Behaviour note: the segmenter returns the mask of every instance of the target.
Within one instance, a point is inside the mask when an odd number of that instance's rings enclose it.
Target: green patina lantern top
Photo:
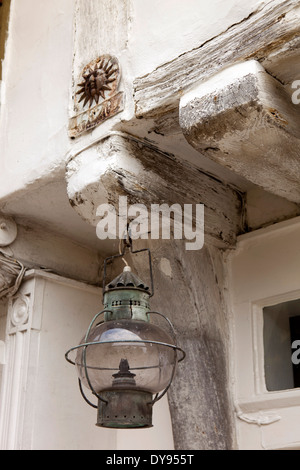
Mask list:
[[[107,311],[105,314],[105,321],[124,319],[128,319],[139,320],[148,322],[149,318],[148,313],[150,309],[149,296],[150,298],[150,288],[135,274],[134,274],[129,266],[125,266],[122,273],[116,277],[113,281],[106,285],[104,292],[104,307]]]

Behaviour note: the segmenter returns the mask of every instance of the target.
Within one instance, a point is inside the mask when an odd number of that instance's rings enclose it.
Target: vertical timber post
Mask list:
[[[176,376],[168,394],[173,430],[175,449],[202,450],[221,450],[232,449],[234,440],[233,423],[233,409],[229,392],[228,357],[228,322],[223,290],[223,263],[221,251],[215,247],[206,245],[200,251],[186,251],[183,241],[150,241],[149,245],[153,256],[154,278],[155,285],[159,286],[152,300],[152,307],[158,309],[170,318],[175,327],[178,343],[186,352],[185,367],[178,368]],[[136,269],[142,273],[143,268],[142,261],[136,260]]]

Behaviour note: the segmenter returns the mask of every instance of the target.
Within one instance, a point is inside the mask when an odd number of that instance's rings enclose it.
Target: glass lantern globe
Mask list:
[[[103,427],[126,428],[148,427],[152,426],[152,407],[167,391],[173,379],[178,361],[184,360],[185,354],[177,345],[171,335],[164,330],[150,322],[151,314],[161,315],[168,323],[174,333],[171,322],[159,312],[151,312],[149,301],[151,294],[147,285],[131,272],[131,268],[127,265],[121,274],[105,287],[103,299],[104,309],[94,317],[85,335],[78,346],[70,349],[66,354],[66,359],[76,366],[82,395],[90,405],[98,408],[97,425]],[[90,390],[98,399],[98,406],[93,405],[86,397],[83,391],[82,385]],[[76,349],[76,356],[74,362],[68,358],[69,353]],[[104,320],[99,322],[99,317],[104,313]],[[178,360],[178,351],[182,352],[182,357]]]
[[[155,394],[163,390],[170,382],[176,362],[176,352],[168,345],[173,345],[173,339],[162,329],[152,324],[139,320],[135,321],[123,319],[124,320],[110,321],[106,322],[93,328],[87,338],[83,338],[81,342],[92,343],[85,349],[79,349],[75,361],[79,376],[84,386],[89,387],[86,375],[84,361],[86,366],[90,383],[96,392],[118,388],[125,388],[150,392]],[[129,372],[135,376],[132,382],[124,381],[124,385],[121,380],[117,381],[115,375],[119,373],[121,361],[127,361]]]

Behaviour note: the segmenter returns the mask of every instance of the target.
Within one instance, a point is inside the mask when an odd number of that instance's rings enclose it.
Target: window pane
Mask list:
[[[295,341],[299,342],[298,343],[295,349],[293,347],[293,352],[295,352],[295,357],[293,357],[293,364],[294,386],[296,387],[300,387],[300,354],[298,353],[299,349],[300,331],[300,315],[290,317],[290,326],[291,338],[291,342],[292,346]],[[299,362],[298,364],[296,363]]]
[[[291,349],[291,345],[294,340],[300,340],[300,322],[295,318],[300,317],[300,299],[282,303],[273,306],[265,307],[263,311],[264,327],[263,331],[264,347],[264,358],[266,387],[268,391],[275,391],[295,388],[299,386],[299,372],[295,371],[291,358],[293,350]]]

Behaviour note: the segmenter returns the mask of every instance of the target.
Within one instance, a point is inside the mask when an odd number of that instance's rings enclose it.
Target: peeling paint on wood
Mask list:
[[[290,97],[280,83],[268,74],[257,61],[248,61],[229,68],[196,87],[183,96],[180,105],[180,123],[183,133],[190,144],[199,151],[204,153],[214,161],[226,166],[255,184],[270,192],[294,202],[300,203],[300,163],[299,159],[300,147],[300,120],[299,107],[293,104]]]
[[[88,222],[96,226],[99,219],[96,214],[97,208],[104,200],[118,209],[119,196],[128,196],[128,204],[142,203],[150,210],[152,204],[160,204],[165,203],[170,206],[175,203],[182,204],[205,204],[205,243],[211,243],[222,248],[234,247],[237,234],[243,232],[243,196],[232,188],[210,175],[203,173],[194,167],[176,159],[174,155],[162,152],[146,143],[135,139],[130,136],[124,137],[113,135],[79,155],[67,165],[68,195],[76,211]],[[86,178],[86,167],[89,167],[89,182]]]
[[[267,57],[276,54],[277,50],[282,48],[286,42],[290,42],[300,37],[299,1],[289,0],[283,2],[279,0],[275,0],[262,5],[248,17],[237,24],[233,25],[223,33],[192,50],[179,56],[166,64],[163,64],[152,72],[134,81],[134,95],[137,117],[156,117],[160,114],[164,114],[167,107],[170,111],[177,107],[182,91],[207,78],[226,67],[236,63],[242,60],[253,59],[265,61]],[[272,68],[270,61],[267,68]]]

